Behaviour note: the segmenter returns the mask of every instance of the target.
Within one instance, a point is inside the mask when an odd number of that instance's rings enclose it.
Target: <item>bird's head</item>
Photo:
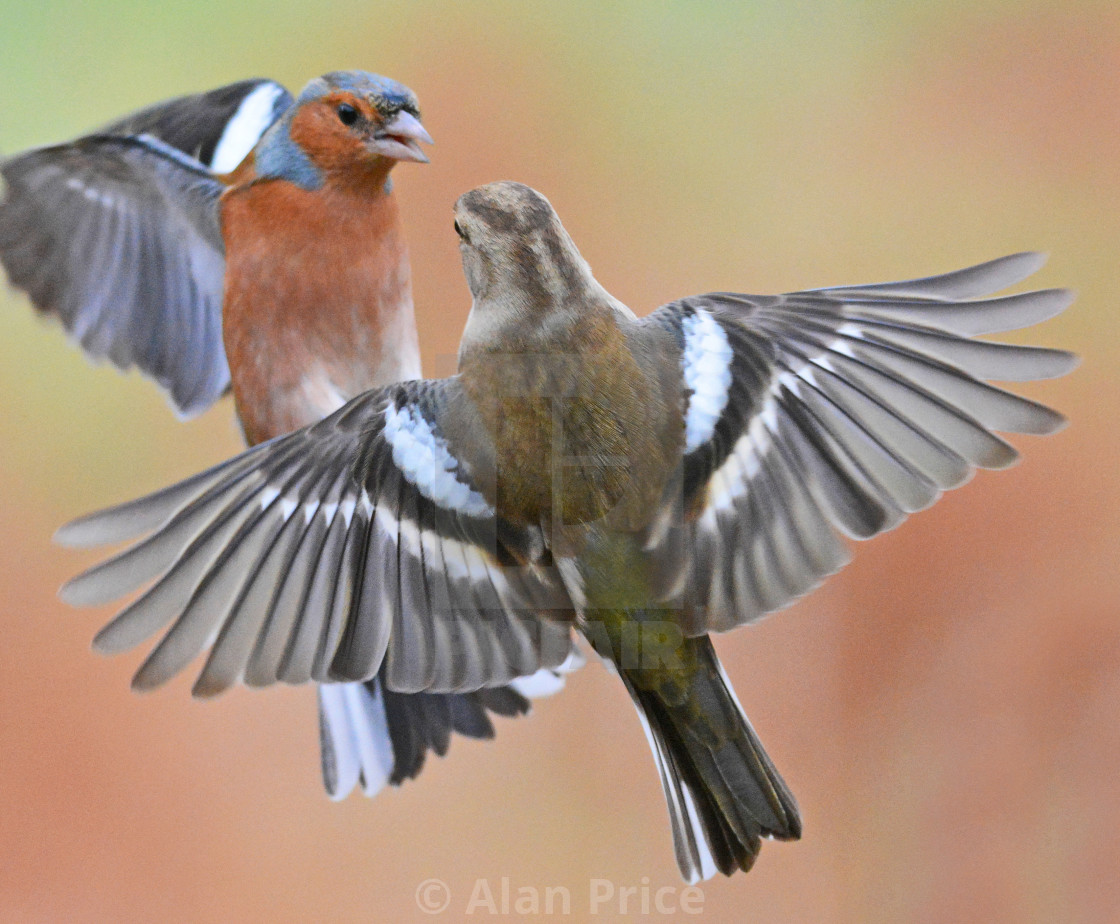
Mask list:
[[[465,275],[476,304],[482,301],[517,303],[521,310],[538,312],[580,296],[594,280],[590,270],[547,199],[529,186],[509,181],[501,181],[474,189],[460,197],[455,204],[455,230],[459,237]]]
[[[398,161],[429,162],[419,143],[433,143],[421,122],[417,98],[409,88],[388,78],[361,71],[337,71],[315,78],[305,87],[288,113],[263,137],[256,156],[257,176],[286,179],[306,188],[319,188],[328,175],[357,179],[384,178]]]
[[[596,314],[592,307],[628,312],[601,287],[545,196],[517,182],[503,181],[479,187],[461,196],[455,204],[455,230],[459,237],[464,272],[474,300],[459,348],[460,367],[471,356],[513,351],[551,350],[565,329]]]

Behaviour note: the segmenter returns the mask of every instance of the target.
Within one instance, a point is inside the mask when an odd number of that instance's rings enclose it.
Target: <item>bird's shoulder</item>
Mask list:
[[[280,84],[269,79],[257,78],[238,82],[211,90],[162,101],[132,113],[103,127],[98,134],[120,136],[144,136],[154,137],[189,156],[216,174],[227,174],[235,170],[268,129],[294,102],[292,95]]]

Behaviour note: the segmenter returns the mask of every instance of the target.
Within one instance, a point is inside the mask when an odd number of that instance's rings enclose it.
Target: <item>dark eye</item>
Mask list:
[[[349,104],[343,103],[337,107],[337,114],[340,120],[344,125],[351,126],[358,120],[358,112],[356,108]]]
[[[456,220],[454,223],[454,229],[456,233],[460,238],[462,240],[469,243],[469,237]]]

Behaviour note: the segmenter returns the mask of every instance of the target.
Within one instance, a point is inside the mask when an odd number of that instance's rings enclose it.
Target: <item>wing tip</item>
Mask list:
[[[224,693],[230,688],[231,683],[223,679],[210,676],[204,671],[196,680],[192,686],[191,693],[192,698],[203,700],[212,700]]]
[[[129,517],[144,503],[164,492],[139,498],[81,516],[60,526],[52,536],[52,542],[66,548],[94,548],[134,540],[153,530],[154,526],[143,517]]]
[[[163,674],[162,669],[150,664],[151,655],[149,659],[144,662],[131,679],[130,688],[133,692],[141,694],[152,692],[171,678]]]
[[[74,607],[81,607],[97,605],[89,602],[89,598],[82,592],[82,581],[84,573],[66,581],[58,590],[57,596],[61,602]]]
[[[1049,253],[1045,251],[1025,250],[994,259],[946,276],[956,276],[962,274],[981,275],[985,282],[980,284],[979,288],[985,289],[988,293],[995,292],[1022,282],[1040,271],[1049,260]],[[964,297],[977,297],[971,294]]]
[[[1066,311],[1078,297],[1075,289],[1067,287],[1055,287],[1042,289],[1021,293],[1022,297],[1032,296],[1036,301],[1044,301],[1046,305],[1046,313],[1042,316],[1029,322],[1029,326],[1048,320]]]
[[[124,652],[133,646],[122,643],[116,636],[115,619],[97,632],[91,642],[91,650],[102,656],[114,656]]]
[[[101,606],[119,599],[130,591],[134,585],[122,586],[112,580],[103,580],[107,567],[118,560],[110,559],[86,570],[66,581],[57,591],[58,598],[69,606],[80,607],[92,607]]]
[[[984,458],[977,460],[976,467],[991,471],[1001,471],[1015,466],[1021,460],[1021,455],[1012,445],[1001,440],[1002,446],[997,450],[989,451]]]
[[[101,534],[97,522],[102,512],[98,512],[83,516],[65,523],[56,530],[52,537],[52,542],[57,545],[69,548],[91,548],[103,544],[99,538]],[[72,583],[76,578],[67,583]]]
[[[1062,310],[1069,307],[1074,302],[1078,296],[1078,290],[1072,287],[1058,287],[1052,290],[1056,293],[1060,293],[1065,298],[1065,303]]]
[[[1070,373],[1079,368],[1082,363],[1082,357],[1077,354],[1067,350],[1050,348],[1038,348],[1038,355],[1042,361],[1032,376],[1032,380],[1039,380],[1059,378]]]
[[[1023,274],[1021,278],[1027,278],[1040,270],[1048,261],[1050,255],[1048,251],[1027,250],[1014,253],[991,261],[992,264],[1001,263],[1005,265],[1018,264]]]
[[[1045,408],[1046,413],[1040,416],[1034,428],[1028,431],[1031,435],[1050,435],[1058,433],[1067,428],[1070,422],[1068,418],[1060,412],[1050,408]]]

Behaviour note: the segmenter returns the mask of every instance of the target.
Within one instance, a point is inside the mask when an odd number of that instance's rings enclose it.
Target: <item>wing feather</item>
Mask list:
[[[690,633],[729,629],[787,605],[848,561],[842,537],[867,538],[899,524],[910,513],[930,506],[944,490],[965,483],[976,468],[1002,468],[1015,462],[1018,453],[999,433],[1049,434],[1061,428],[1065,418],[1048,407],[991,384],[988,379],[1027,381],[1065,374],[1077,361],[1064,351],[972,340],[974,335],[1020,328],[1051,318],[1071,303],[1070,293],[1055,289],[984,298],[1000,288],[1019,281],[1042,264],[1038,254],[1018,254],[954,273],[899,283],[822,289],[779,296],[716,293],[684,299],[659,309],[645,323],[679,333],[689,439],[682,465],[684,542],[660,524],[655,535],[677,545],[661,559],[683,558],[682,578],[666,583],[665,595],[687,593]]]
[[[194,693],[210,697],[234,684],[364,681],[380,673],[388,691],[449,693],[501,686],[562,662],[569,655],[571,608],[543,578],[545,547],[538,531],[501,524],[470,483],[467,466],[454,458],[439,429],[440,391],[459,387],[455,379],[440,383],[407,383],[364,395],[317,425],[251,449],[241,457],[148,498],[87,517],[61,531],[69,541],[89,543],[151,531],[136,544],[71,581],[63,593],[72,602],[103,602],[155,581],[96,637],[97,647],[110,653],[126,649],[168,627],[133,680],[138,689],[158,687],[208,650]],[[545,600],[554,605],[541,612],[536,605]],[[340,700],[329,707],[340,718]]]
[[[224,248],[218,223],[218,198],[224,186],[200,163],[151,136],[92,135],[68,144],[34,150],[0,162],[5,191],[0,206],[0,259],[13,286],[25,290],[38,310],[57,317],[91,357],[108,359],[121,370],[136,366],[167,389],[175,406],[186,416],[201,411],[223,393],[229,381],[219,329],[224,269]]]
[[[293,100],[285,89],[272,81],[253,80],[157,104],[70,143],[32,150],[0,162],[0,260],[12,285],[25,291],[39,310],[58,319],[90,357],[107,359],[123,371],[135,366],[166,389],[175,408],[186,417],[201,412],[228,389],[229,377],[221,335],[221,308],[225,259],[218,217],[218,198],[225,187],[212,170],[232,170]]]

